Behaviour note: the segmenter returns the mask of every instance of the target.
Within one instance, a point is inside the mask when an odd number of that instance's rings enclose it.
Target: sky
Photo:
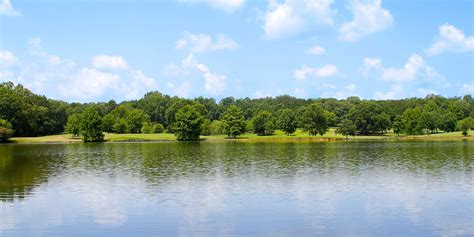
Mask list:
[[[450,97],[474,94],[474,1],[468,0],[279,0],[165,0],[161,1],[141,0],[73,0],[69,1],[51,0],[0,0],[0,81],[11,81],[22,84],[36,93],[71,102],[117,101],[140,99],[146,92],[153,91],[189,98],[200,96],[220,99],[228,96],[258,98],[286,94],[302,98],[331,97],[341,99],[352,96],[370,99],[395,99],[436,94]]]

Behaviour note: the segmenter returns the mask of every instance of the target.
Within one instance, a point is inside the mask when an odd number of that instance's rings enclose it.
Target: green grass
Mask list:
[[[224,141],[228,140],[237,141],[260,141],[264,142],[287,141],[322,141],[345,140],[345,136],[334,134],[335,129],[331,129],[323,136],[309,136],[307,132],[299,130],[292,135],[288,136],[281,131],[277,130],[274,135],[268,136],[258,136],[252,133],[245,133],[235,139],[229,139],[224,135],[201,136],[201,141]],[[349,136],[349,140],[467,140],[474,140],[474,131],[469,131],[470,135],[468,137],[464,137],[461,132],[441,133],[426,135],[419,135],[415,136],[403,135],[398,136],[390,132],[384,135],[368,136],[357,136],[353,137]],[[158,134],[105,134],[105,142],[129,142],[152,141],[175,141],[176,137],[172,134],[164,133]],[[71,135],[66,134],[62,135],[56,135],[37,137],[18,137],[10,139],[13,143],[64,143],[81,142],[81,139],[76,137],[74,139]]]

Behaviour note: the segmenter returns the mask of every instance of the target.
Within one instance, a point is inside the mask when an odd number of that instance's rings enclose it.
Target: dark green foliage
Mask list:
[[[301,120],[302,128],[306,131],[312,136],[316,136],[317,134],[324,135],[328,130],[328,123],[326,115],[327,115],[327,111],[322,108],[318,104],[314,103],[313,103],[305,109],[301,117]]]
[[[442,114],[440,128],[441,129],[446,132],[454,132],[456,129],[457,122],[457,118],[455,114],[451,112],[449,112],[443,115]]]
[[[398,137],[400,134],[403,130],[403,124],[402,120],[400,116],[397,116],[394,121],[392,126],[393,128],[393,132],[397,134]]]
[[[461,120],[459,120],[457,125],[459,130],[463,132],[462,133],[464,136],[468,136],[468,132],[470,128],[471,129],[474,123],[473,119],[469,118],[465,118]]]
[[[113,110],[104,117],[103,121],[103,125],[104,131],[109,132],[120,133],[118,134],[127,133],[140,133],[144,122],[150,122],[149,117],[143,110],[131,108],[125,105],[120,105]]]
[[[245,119],[243,113],[241,109],[235,106],[231,105],[226,110],[223,114],[221,119],[222,121],[222,129],[225,134],[230,137],[234,138],[239,135],[245,132],[245,128],[246,124]]]
[[[9,122],[3,119],[0,119],[0,142],[2,143],[7,142],[9,138],[13,136],[14,131],[12,129],[12,124]]]
[[[354,106],[349,112],[347,117],[355,123],[356,128],[359,133],[365,135],[383,133],[387,131],[390,127],[390,117],[382,111],[382,107],[374,102],[362,101]]]
[[[137,107],[142,110],[149,115],[151,122],[158,123],[167,126],[167,121],[165,115],[166,115],[165,111],[170,105],[171,100],[170,96],[166,95],[156,91],[152,91],[154,92],[149,92],[141,99],[137,103]]]
[[[79,136],[80,134],[80,119],[79,114],[73,114],[68,117],[68,118],[65,130],[65,132],[72,135],[73,136]]]
[[[12,82],[0,83],[0,118],[7,120],[12,124],[15,136],[36,136],[63,133],[67,118],[66,111],[67,104],[63,102],[47,99],[46,97],[37,95],[20,85],[15,86]]]
[[[349,135],[351,136],[355,136],[356,132],[356,127],[353,121],[352,121],[348,119],[343,119],[336,130],[336,134],[340,134],[346,136],[347,139]]]
[[[435,133],[441,130],[448,132],[454,131],[458,121],[468,117],[474,118],[474,99],[470,96],[447,98],[436,95],[430,95],[425,98],[411,98],[399,100],[370,101],[361,99],[357,97],[350,97],[344,100],[330,98],[300,99],[287,95],[255,99],[226,97],[217,103],[214,99],[201,97],[193,99],[187,99],[165,95],[155,91],[147,93],[142,99],[122,102],[118,104],[114,101],[84,104],[78,103],[69,103],[47,99],[43,96],[36,95],[22,86],[8,82],[0,84],[0,119],[4,119],[10,122],[15,136],[37,136],[63,133],[65,131],[74,135],[78,133],[77,117],[90,107],[95,107],[99,115],[103,117],[103,130],[107,132],[128,133],[149,132],[158,132],[153,127],[158,124],[162,124],[168,132],[173,132],[177,112],[188,105],[192,105],[207,120],[201,129],[203,134],[226,134],[231,137],[236,137],[246,131],[259,130],[259,126],[253,126],[251,122],[262,111],[270,111],[273,115],[274,123],[287,134],[291,134],[296,127],[300,127],[313,134],[324,133],[324,129],[320,130],[309,129],[315,122],[304,117],[308,108],[316,104],[323,110],[326,121],[326,127],[336,126],[346,119],[353,121],[359,134],[377,134],[386,133],[392,126],[395,133],[418,134]],[[239,110],[238,115],[223,114],[231,108]],[[260,134],[266,134],[273,129],[260,130]],[[288,115],[288,111],[294,111],[293,116]]]
[[[100,142],[104,140],[103,128],[102,123],[102,118],[97,107],[93,106],[86,109],[79,115],[80,127],[80,134],[84,142]]]
[[[254,133],[255,133],[260,136],[268,135],[272,135],[274,132],[276,126],[275,125],[274,119],[272,113],[271,113],[267,111],[262,111],[253,117],[252,122],[253,129]]]
[[[403,125],[405,133],[409,135],[418,135],[423,134],[423,121],[421,120],[422,112],[420,108],[415,108],[411,109],[407,109],[403,114]]]
[[[199,140],[199,136],[201,131],[201,126],[203,122],[204,118],[200,112],[198,106],[194,105],[187,105],[181,109],[175,114],[174,133],[179,141],[195,141]]]
[[[278,124],[279,128],[283,131],[288,135],[289,135],[293,134],[296,130],[298,125],[297,118],[293,110],[289,109],[284,109],[280,112],[280,116],[278,118]]]

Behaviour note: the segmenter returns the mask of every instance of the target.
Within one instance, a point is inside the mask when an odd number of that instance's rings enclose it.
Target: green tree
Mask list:
[[[298,123],[297,119],[293,110],[289,109],[283,109],[280,114],[278,121],[279,128],[283,131],[288,135],[290,135],[294,133],[296,131]]]
[[[164,130],[164,126],[158,123],[148,122],[144,122],[141,129],[141,133],[146,134],[151,134],[162,133]]]
[[[458,120],[458,125],[457,125],[459,130],[463,132],[461,133],[465,136],[468,136],[468,130],[473,126],[473,122],[474,122],[471,118],[465,118],[459,121]]]
[[[422,120],[421,121],[422,112],[420,108],[410,108],[412,109],[407,109],[403,114],[403,126],[406,134],[413,135],[418,135],[423,134],[423,128],[424,128]]]
[[[8,141],[8,139],[12,137],[14,132],[12,129],[12,124],[6,120],[2,119],[0,119],[0,142],[3,143]]]
[[[73,114],[68,117],[68,118],[65,130],[66,132],[67,133],[72,135],[72,136],[76,137],[80,135],[80,119],[79,114]]]
[[[102,118],[98,110],[94,105],[84,110],[84,111],[80,116],[80,133],[84,142],[100,142],[104,140],[103,128],[102,123]]]
[[[313,103],[305,109],[301,117],[301,120],[302,128],[309,133],[310,136],[316,136],[317,134],[324,135],[328,130],[328,124],[326,116],[327,112],[322,107],[317,104]]]
[[[201,131],[201,126],[203,122],[204,118],[202,114],[198,110],[197,106],[193,105],[187,105],[179,110],[175,115],[174,133],[179,141],[194,141],[199,140],[199,136]]]
[[[253,117],[252,122],[254,133],[255,133],[260,136],[268,135],[272,135],[274,133],[275,127],[275,123],[273,117],[273,115],[268,111],[262,111],[258,113],[257,114],[257,115]]]
[[[353,121],[352,121],[348,119],[343,119],[336,130],[336,134],[340,134],[346,136],[346,140],[350,134],[350,136],[355,136],[356,132],[356,127]]]
[[[441,117],[441,121],[440,128],[445,132],[453,132],[456,130],[457,122],[457,117],[454,113],[450,112],[448,112]]]
[[[246,124],[245,119],[243,113],[241,109],[233,105],[230,105],[222,115],[222,129],[224,133],[228,136],[233,138],[244,133]]]
[[[211,121],[208,119],[204,119],[204,120],[201,127],[201,135],[206,136],[212,135],[211,134]]]
[[[403,129],[403,123],[400,117],[397,116],[394,121],[392,127],[393,125],[393,132],[397,134],[397,136],[399,136]]]
[[[222,135],[224,134],[222,126],[224,126],[223,125],[222,121],[218,120],[213,120],[215,121],[212,121],[210,126],[211,134],[212,135]]]
[[[374,102],[362,101],[354,106],[349,112],[347,116],[349,120],[353,120],[359,133],[367,135],[372,134],[378,133],[382,133],[390,127],[389,123],[386,119],[387,117],[383,112],[381,106]]]
[[[420,119],[421,119],[421,123],[423,128],[429,130],[429,131],[431,134],[436,133],[439,126],[440,117],[438,113],[434,111],[422,111]]]

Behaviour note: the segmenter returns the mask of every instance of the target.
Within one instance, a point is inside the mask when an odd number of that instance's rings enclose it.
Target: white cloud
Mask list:
[[[74,62],[70,61],[62,61],[60,57],[58,56],[47,53],[42,47],[41,44],[41,39],[37,37],[33,38],[31,38],[28,42],[28,47],[29,53],[33,56],[37,57],[44,63],[51,65],[70,64],[74,64]],[[75,65],[71,65],[69,66],[73,66]]]
[[[339,90],[335,90],[336,86],[329,84],[323,84],[322,88],[324,89],[322,94],[321,95],[322,97],[329,98],[344,99],[350,96],[358,96],[357,91],[357,86],[354,84],[349,84],[345,86],[341,89]]]
[[[119,56],[112,56],[100,54],[101,55],[97,55],[93,58],[92,63],[93,67],[97,68],[98,69],[116,69],[114,70],[122,69],[126,69],[129,67],[127,62],[123,57]]]
[[[257,90],[254,94],[254,98],[256,99],[269,97],[273,96],[270,93],[262,91],[263,90]]]
[[[398,85],[393,85],[392,86],[388,92],[381,92],[379,91],[375,92],[373,97],[376,99],[381,100],[387,100],[403,98],[404,96],[404,89],[402,85]]]
[[[207,1],[210,5],[211,6],[217,9],[220,9],[230,13],[233,12],[242,6],[243,6],[246,1],[244,0],[207,0]]]
[[[41,39],[37,38],[29,39],[28,46],[29,57],[20,61],[22,63],[16,63],[17,67],[11,69],[0,71],[0,80],[8,80],[22,84],[36,93],[44,94],[51,98],[72,100],[83,102],[87,102],[99,99],[136,99],[142,96],[145,92],[157,89],[158,85],[154,79],[145,75],[142,71],[134,69],[128,65],[123,57],[119,56],[112,57],[103,55],[95,57],[91,64],[78,67],[74,61],[50,54],[43,49],[41,45]],[[2,62],[6,62],[10,65],[19,59],[12,60],[10,53],[1,52],[0,57]],[[104,68],[120,68],[124,70],[110,72],[105,72],[100,69]]]
[[[474,82],[470,83],[472,84],[463,84],[460,89],[460,95],[474,95]]]
[[[316,46],[309,48],[305,50],[305,54],[310,55],[322,55],[326,53],[326,51],[323,47],[319,46]]]
[[[15,16],[19,16],[20,14],[20,12],[14,9],[12,5],[10,0],[3,0],[0,4],[0,15]]]
[[[197,72],[201,74],[204,80],[204,88],[208,93],[213,94],[218,94],[224,90],[226,83],[227,79],[225,75],[218,74],[211,71],[207,65],[198,62],[195,57],[193,53],[189,53],[182,61],[180,65],[171,64],[166,66],[164,70],[166,74],[174,76],[184,76],[192,74],[192,72]]]
[[[317,24],[322,25],[334,25],[332,16],[337,12],[330,7],[334,0],[309,0],[305,1],[297,0],[286,0],[280,4],[274,0],[270,0],[266,11],[263,18],[264,24],[263,26],[266,36],[273,38],[289,35],[299,32],[307,25]]]
[[[305,65],[304,65],[299,69],[295,70],[294,74],[294,78],[297,80],[305,80],[309,78],[310,77],[322,78],[334,76],[334,75],[338,74],[338,69],[335,65],[329,64],[322,67],[317,68],[317,67],[312,68]]]
[[[92,98],[97,98],[104,94],[107,89],[119,89],[119,83],[121,79],[119,75],[111,73],[106,72],[102,72],[92,68],[83,68],[65,84],[58,85],[58,88],[63,95],[67,97],[78,99],[85,100]]]
[[[454,26],[446,23],[439,27],[439,34],[435,40],[435,41],[430,47],[427,51],[427,55],[435,55],[440,54],[444,52],[451,52],[460,53],[474,51],[474,36],[465,37],[465,34]]]
[[[0,50],[0,67],[10,67],[16,65],[19,61],[17,57],[11,52],[6,50]]]
[[[353,20],[349,22],[344,23],[340,29],[340,34],[339,39],[347,41],[356,41],[362,37],[366,35],[385,30],[393,23],[393,18],[390,12],[386,9],[382,8],[381,4],[381,0],[371,0],[366,3],[362,3],[362,2],[358,0],[354,0],[349,4],[349,8],[353,14]]]
[[[401,68],[396,68],[384,67],[380,59],[376,58],[365,58],[363,62],[363,71],[367,73],[374,71],[380,73],[380,79],[385,81],[396,82],[406,82],[415,81],[416,79],[423,78],[429,81],[434,82],[440,84],[446,82],[443,76],[435,69],[426,63],[422,57],[416,54],[412,54],[405,65]]]
[[[238,44],[234,40],[227,36],[222,34],[217,34],[214,40],[210,35],[204,34],[194,34],[187,32],[185,32],[183,37],[176,42],[176,49],[182,49],[189,48],[190,51],[195,53],[209,51],[213,51],[229,49],[234,49],[238,47]]]
[[[185,81],[178,86],[175,86],[172,82],[168,82],[167,84],[168,88],[174,92],[174,94],[175,94],[180,97],[189,97],[189,93],[191,92],[192,86],[191,82],[187,81]]]
[[[212,7],[216,9],[222,10],[226,12],[231,13],[235,11],[241,7],[245,4],[246,0],[178,0],[178,2],[195,4],[196,3],[205,3]]]
[[[417,89],[418,97],[423,98],[427,96],[427,95],[434,94],[438,94],[438,92],[434,90],[425,88],[419,88]]]

